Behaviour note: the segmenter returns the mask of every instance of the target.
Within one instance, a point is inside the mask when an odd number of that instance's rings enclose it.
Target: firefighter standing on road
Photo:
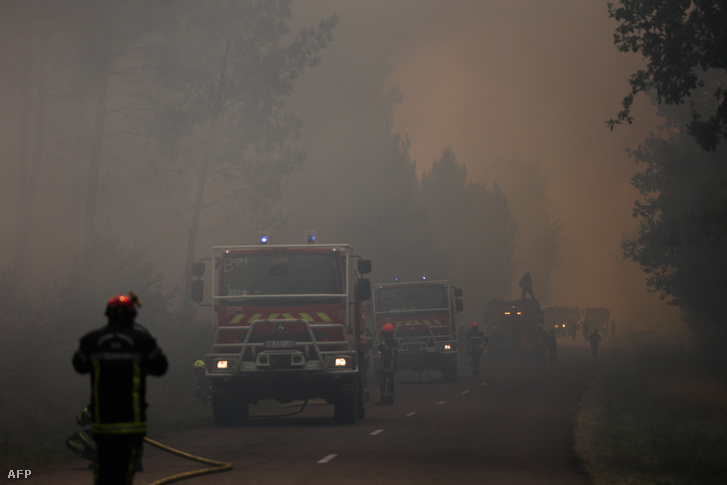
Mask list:
[[[467,334],[467,348],[472,371],[472,377],[475,378],[479,377],[479,371],[481,358],[485,347],[489,342],[489,338],[484,333],[479,330],[477,322],[473,322],[470,327]]]
[[[377,348],[380,353],[380,362],[379,366],[380,378],[380,400],[375,404],[382,405],[393,405],[394,401],[394,377],[396,372],[396,368],[398,353],[398,346],[394,336],[395,329],[391,323],[387,323],[381,327],[381,340]]]
[[[79,348],[73,356],[73,367],[80,374],[91,373],[91,402],[92,428],[97,447],[96,459],[94,465],[94,484],[129,484],[133,480],[136,458],[146,432],[146,408],[145,395],[147,374],[161,376],[166,372],[168,365],[167,358],[149,333],[134,326],[138,301],[133,294],[129,296],[118,295],[108,300],[105,314],[108,318],[108,324],[81,337]]]
[[[594,329],[588,338],[588,340],[591,346],[593,358],[597,358],[598,348],[602,339],[602,338],[598,332],[598,329]]]
[[[360,336],[360,343],[364,353],[362,363],[363,368],[362,373],[364,377],[364,398],[365,402],[370,402],[370,396],[367,384],[367,378],[370,361],[370,353],[373,346],[373,338],[370,329],[365,329]]]

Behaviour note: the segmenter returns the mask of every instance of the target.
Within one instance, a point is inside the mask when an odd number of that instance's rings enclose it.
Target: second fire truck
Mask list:
[[[454,382],[458,380],[455,314],[463,310],[462,291],[444,280],[434,281],[424,279],[420,281],[405,282],[379,283],[374,285],[373,310],[376,332],[386,323],[390,323],[396,328],[395,337],[399,345],[398,369],[403,370],[420,371],[439,370],[446,382]]]

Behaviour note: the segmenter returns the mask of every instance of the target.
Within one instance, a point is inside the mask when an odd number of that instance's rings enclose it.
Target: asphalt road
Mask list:
[[[583,341],[573,344],[561,340],[558,365],[547,366],[524,363],[512,363],[497,367],[484,365],[479,379],[471,379],[469,370],[462,366],[458,383],[443,383],[424,374],[404,373],[397,374],[395,406],[367,406],[367,416],[353,427],[333,424],[333,407],[320,403],[310,403],[301,414],[282,418],[253,418],[244,426],[225,428],[208,427],[168,435],[158,441],[190,454],[233,464],[233,470],[189,479],[180,483],[219,484],[402,484],[469,483],[508,484],[587,484],[587,479],[578,469],[571,447],[571,433],[580,397],[598,364]],[[146,446],[143,472],[136,474],[135,484],[150,483],[165,477],[206,466]],[[77,460],[64,468],[34,474],[27,482],[64,485],[92,483],[86,461]],[[375,387],[370,390],[375,400],[379,395]]]

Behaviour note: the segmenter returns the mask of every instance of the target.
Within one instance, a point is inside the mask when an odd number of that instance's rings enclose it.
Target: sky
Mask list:
[[[325,51],[322,64],[298,80],[293,107],[306,123],[305,133],[317,133],[308,139],[325,140],[324,130],[347,109],[354,110],[363,89],[355,89],[380,72],[380,58],[389,59],[388,87],[397,85],[404,99],[393,112],[394,130],[411,139],[410,152],[421,175],[448,145],[466,166],[470,180],[491,185],[498,163],[517,157],[537,162],[547,177],[553,217],[563,223],[561,256],[552,278],[552,305],[607,306],[630,321],[657,320],[677,325],[677,311],[646,290],[644,275],[635,263],[623,260],[619,246],[623,239],[634,235],[638,225],[631,212],[639,194],[628,182],[638,167],[626,150],[633,149],[658,125],[656,110],[644,96],[635,100],[635,124],[609,130],[605,121],[616,115],[623,97],[628,93],[628,77],[644,64],[639,55],[619,52],[612,41],[616,22],[608,16],[607,1],[471,0],[369,0],[365,1],[303,0],[294,3],[294,26],[310,26],[335,12],[339,19],[332,44]],[[308,146],[309,158],[315,159],[318,147]]]

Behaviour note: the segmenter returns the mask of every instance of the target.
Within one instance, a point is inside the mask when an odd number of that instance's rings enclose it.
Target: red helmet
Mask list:
[[[478,327],[478,323],[476,322],[471,322],[473,323],[469,326],[472,327]]]
[[[394,327],[391,323],[387,323],[382,326],[381,330],[387,333],[394,333],[395,331]]]
[[[122,316],[135,316],[137,312],[135,307],[136,303],[135,297],[118,294],[108,300],[105,312],[105,316],[109,317]]]

